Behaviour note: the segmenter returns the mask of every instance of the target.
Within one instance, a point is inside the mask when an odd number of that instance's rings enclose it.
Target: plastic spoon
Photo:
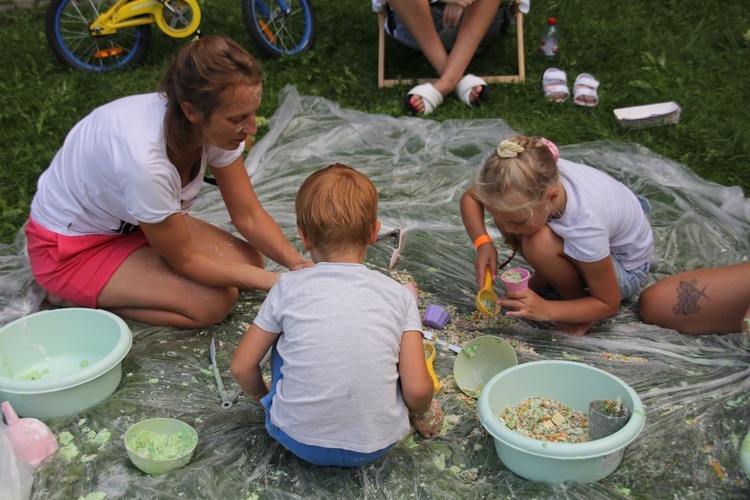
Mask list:
[[[8,424],[7,435],[14,447],[26,460],[31,465],[38,464],[58,451],[59,447],[55,437],[46,424],[35,418],[19,418],[9,402],[5,400],[2,404],[2,410]]]
[[[434,389],[435,393],[440,390],[441,386],[437,377],[434,371],[433,363],[436,355],[435,347],[432,343],[428,342],[424,344],[426,360],[428,372],[433,381]]]
[[[498,296],[492,289],[493,284],[491,272],[489,267],[486,268],[484,285],[477,295],[477,299],[476,302],[478,310],[484,314],[492,316],[498,313],[500,309],[497,305]],[[494,304],[492,312],[486,308],[484,304]]]
[[[424,338],[446,348],[455,353],[461,352],[462,348],[458,346],[451,344],[439,339],[435,338],[435,333],[427,329],[423,329],[422,331]]]
[[[211,342],[209,347],[209,351],[214,377],[217,384],[218,390],[221,400],[221,409],[226,410],[231,409],[234,404],[237,400],[241,391],[241,387],[237,387],[231,392],[226,391],[216,360],[215,343],[215,338],[212,337]]]

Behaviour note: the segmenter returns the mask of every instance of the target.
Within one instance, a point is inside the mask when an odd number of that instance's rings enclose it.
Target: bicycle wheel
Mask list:
[[[184,38],[191,35],[196,32],[201,20],[201,12],[198,4],[196,0],[165,0],[161,15],[156,15],[156,23],[160,30],[169,36],[175,38]]]
[[[310,0],[243,0],[243,15],[246,28],[251,38],[265,55],[269,57],[277,57],[282,54],[293,55],[309,50],[313,45],[316,33],[315,11]]]
[[[66,65],[76,69],[92,71],[107,71],[135,64],[144,56],[148,48],[150,37],[150,25],[144,25],[126,29],[122,29],[111,35],[93,36],[88,26],[102,13],[107,11],[116,0],[51,0],[45,18],[45,34],[49,45],[56,57]]]

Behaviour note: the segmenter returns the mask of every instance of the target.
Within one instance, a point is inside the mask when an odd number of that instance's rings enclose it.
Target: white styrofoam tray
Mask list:
[[[624,126],[635,128],[667,124],[673,124],[678,123],[680,117],[681,109],[679,105],[675,102],[665,102],[661,103],[615,109],[614,112],[616,116]]]

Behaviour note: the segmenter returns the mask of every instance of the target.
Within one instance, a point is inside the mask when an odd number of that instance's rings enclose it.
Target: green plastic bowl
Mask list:
[[[125,433],[124,440],[128,455],[135,466],[142,471],[150,475],[159,475],[185,466],[191,459],[198,442],[198,435],[194,428],[188,424],[179,420],[171,418],[153,418],[138,422],[130,427]],[[139,448],[144,454],[138,453]]]
[[[621,462],[626,446],[636,439],[645,425],[645,411],[642,403],[636,392],[620,379],[602,370],[580,363],[568,361],[536,361],[522,364],[505,370],[494,377],[484,386],[478,402],[479,418],[485,428],[493,437],[498,457],[508,469],[528,480],[555,483],[570,481],[585,483],[601,480],[613,472]],[[539,440],[524,436],[506,427],[497,416],[507,407],[516,405],[530,397],[545,397],[559,402],[577,411],[587,413],[589,401],[599,399],[613,399],[619,396],[632,410],[630,420],[622,429],[601,439],[580,443],[558,443]]]
[[[478,337],[467,343],[457,355],[454,364],[454,378],[459,388],[466,394],[472,397],[477,398],[485,384],[495,375],[506,369],[517,365],[517,357],[515,351],[509,343],[498,336],[487,335]]]
[[[121,380],[121,362],[132,345],[132,332],[122,319],[108,311],[80,308],[70,308],[38,312],[16,320],[0,328],[0,400],[8,400],[19,415],[41,419],[71,415],[94,405],[112,394]]]
[[[750,432],[748,432],[745,437],[740,448],[740,464],[743,471],[750,481]]]

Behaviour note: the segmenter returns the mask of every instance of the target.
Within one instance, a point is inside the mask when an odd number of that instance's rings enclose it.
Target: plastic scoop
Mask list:
[[[6,433],[17,452],[22,455],[30,465],[38,464],[58,451],[59,447],[55,437],[46,424],[35,418],[19,418],[9,402],[5,400],[2,404],[2,411],[8,424]]]
[[[486,315],[495,315],[500,311],[500,307],[497,306],[498,295],[492,289],[493,284],[491,272],[489,266],[486,269],[484,285],[477,295],[476,305],[479,311]]]
[[[590,441],[604,438],[618,431],[627,424],[630,418],[631,412],[629,407],[618,398],[617,400],[594,400],[589,403],[589,421],[588,436]]]
[[[433,381],[434,389],[435,392],[439,391],[441,388],[439,381],[434,371],[433,363],[436,355],[435,347],[432,343],[426,342],[428,343],[424,343],[424,348],[426,361],[428,372]]]

